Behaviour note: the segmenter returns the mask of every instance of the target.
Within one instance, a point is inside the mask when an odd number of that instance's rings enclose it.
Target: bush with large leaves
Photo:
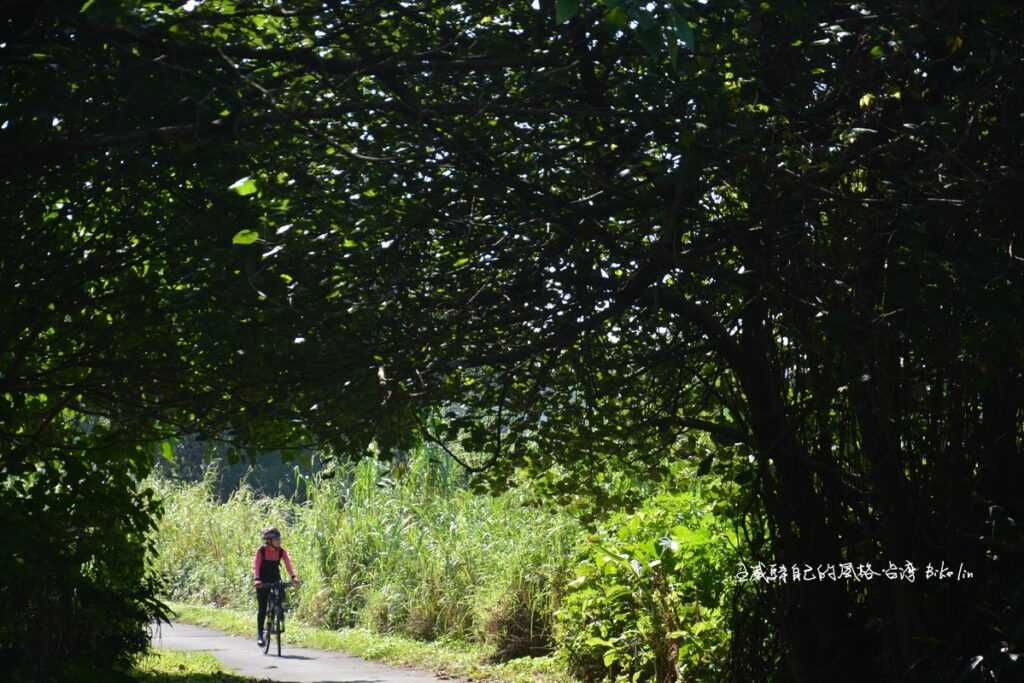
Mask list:
[[[153,546],[154,519],[161,509],[151,489],[136,490],[148,467],[117,452],[103,454],[76,452],[38,462],[31,470],[8,474],[0,488],[0,511],[8,556],[0,594],[6,617],[0,621],[0,653],[3,657],[6,676],[15,680],[38,681],[56,680],[97,681],[115,680],[115,669],[127,669],[132,656],[145,650],[150,643],[146,625],[169,614],[159,598],[161,583],[146,559]]]
[[[735,535],[728,520],[716,516],[706,498],[694,493],[656,495],[633,513],[615,514],[585,541],[577,568],[577,573],[558,613],[557,638],[575,675],[586,681],[649,680],[661,683],[678,680],[723,681],[727,657],[733,576],[738,559]]]

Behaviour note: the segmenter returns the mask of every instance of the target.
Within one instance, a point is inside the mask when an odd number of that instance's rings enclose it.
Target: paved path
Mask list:
[[[160,633],[153,637],[154,646],[167,649],[205,651],[214,655],[228,668],[242,674],[264,680],[303,683],[438,683],[439,679],[428,673],[393,668],[339,653],[282,645],[282,656],[266,655],[256,646],[255,638],[249,639],[228,635],[212,629],[175,622],[172,626],[163,625]],[[277,652],[275,643],[270,652]]]

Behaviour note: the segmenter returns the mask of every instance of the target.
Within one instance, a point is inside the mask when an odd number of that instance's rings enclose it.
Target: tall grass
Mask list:
[[[498,497],[474,495],[465,488],[461,472],[451,459],[423,451],[394,468],[367,459],[328,478],[317,476],[303,480],[306,501],[300,504],[280,497],[259,497],[244,485],[224,503],[218,502],[214,492],[215,472],[196,485],[157,480],[154,485],[163,497],[165,510],[158,537],[158,567],[170,578],[174,600],[247,608],[254,606],[250,565],[263,527],[276,525],[304,583],[291,597],[295,615],[313,624],[327,627],[358,626],[425,639],[452,638],[493,644],[498,658],[541,653],[550,645],[551,620],[571,570],[569,564],[579,528],[570,518],[526,505],[523,494],[514,490]]]

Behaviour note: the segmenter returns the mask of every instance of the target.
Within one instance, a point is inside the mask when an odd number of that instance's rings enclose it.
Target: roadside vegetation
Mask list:
[[[670,492],[679,476],[655,488],[637,481],[635,494],[650,494],[633,509],[581,523],[579,510],[543,507],[531,487],[521,485],[495,497],[472,492],[460,467],[452,459],[421,449],[395,466],[368,459],[328,475],[301,476],[302,501],[256,495],[244,482],[224,503],[216,496],[216,468],[196,483],[152,480],[166,508],[158,533],[158,569],[167,579],[178,617],[246,636],[254,635],[251,563],[262,527],[276,525],[304,583],[292,592],[290,642],[346,652],[395,664],[418,665],[451,675],[508,681],[547,680],[718,680],[728,642],[728,599],[736,538],[699,489]],[[721,499],[729,491],[704,484],[706,492]]]
[[[260,497],[244,484],[223,505],[211,494],[213,476],[197,484],[177,485],[156,481],[166,508],[159,535],[159,567],[170,580],[172,599],[245,609],[253,605],[252,560],[263,526],[276,525],[304,583],[292,596],[293,614],[312,624],[335,628],[360,626],[428,641],[443,636],[490,643],[513,654],[542,653],[552,614],[570,571],[570,553],[580,528],[570,517],[527,506],[524,491],[513,491],[495,498],[471,494],[464,486],[454,462],[432,459],[423,453],[392,469],[370,460],[330,476],[308,479],[302,487],[308,502],[299,503],[280,497]]]
[[[219,661],[212,654],[199,652],[184,652],[164,650],[154,650],[138,659],[130,677],[139,683],[255,683],[257,679],[225,672]]]

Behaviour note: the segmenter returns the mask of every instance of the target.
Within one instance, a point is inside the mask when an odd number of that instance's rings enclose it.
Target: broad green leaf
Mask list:
[[[578,12],[578,0],[556,0],[556,23],[562,23],[574,17]]]
[[[235,234],[232,240],[232,243],[238,245],[248,245],[256,242],[259,238],[259,234],[257,231],[245,229],[240,231]]]
[[[621,7],[616,7],[609,10],[604,16],[605,21],[620,28],[625,28],[628,24],[628,17],[625,11]]]
[[[605,587],[605,596],[608,601],[613,601],[630,595],[631,591],[628,587],[620,585],[613,585],[611,586]]]
[[[695,529],[681,525],[672,528],[672,537],[676,539],[681,545],[699,545],[710,541],[710,534],[706,529],[700,528]]]
[[[82,5],[80,9],[80,13],[85,13],[95,2],[95,0],[86,0],[86,2]]]
[[[715,623],[710,621],[702,620],[694,624],[691,628],[691,632],[694,634],[699,634],[702,632],[713,629],[716,627]]]
[[[162,457],[169,462],[174,463],[174,454],[172,446],[169,441],[162,441],[160,445],[161,449]]]
[[[227,188],[242,196],[246,196],[255,193],[257,189],[255,180],[248,176],[240,179]]]

